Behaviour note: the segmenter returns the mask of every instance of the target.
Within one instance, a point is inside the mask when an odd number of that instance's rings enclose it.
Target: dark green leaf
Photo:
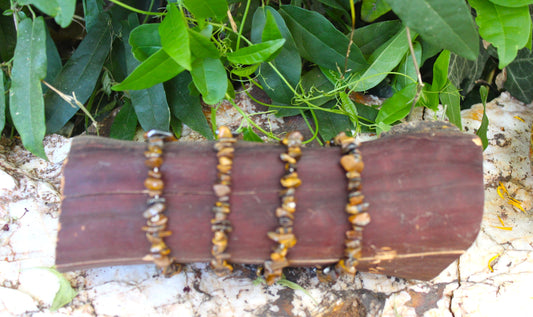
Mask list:
[[[366,57],[368,57],[380,47],[388,41],[402,29],[402,23],[398,19],[393,21],[387,21],[375,23],[370,24],[364,27],[356,29],[354,32],[353,40],[355,44],[359,47],[362,53]]]
[[[93,26],[97,23],[97,16],[103,12],[104,0],[83,0],[84,13],[85,25],[86,29],[90,32]]]
[[[172,114],[192,129],[210,140],[214,139],[212,131],[202,110],[202,104],[198,95],[193,95],[190,93],[188,88],[192,81],[191,75],[187,72],[183,72],[171,80],[164,83],[164,86],[168,103]]]
[[[262,31],[261,37],[261,41],[263,42],[280,39],[284,38],[277,24],[276,18],[272,12],[276,12],[276,11],[260,8],[263,10],[257,10],[256,13],[258,12],[262,13],[266,13],[266,20],[264,23],[264,27]],[[279,16],[279,18],[283,19]]]
[[[385,0],[363,0],[361,10],[361,19],[368,22],[372,22],[378,18],[391,10],[390,6],[386,2]]]
[[[170,112],[164,89],[162,84],[158,83],[149,88],[140,90],[134,90],[130,91],[131,101],[141,127],[146,131],[153,129],[168,131],[170,122]],[[122,42],[124,46],[126,64],[128,72],[131,72],[138,69],[139,63],[131,53],[131,49],[128,43]],[[138,25],[138,21],[136,15],[131,15],[123,30],[126,38],[132,30]],[[177,65],[171,58],[170,60],[177,66]]]
[[[131,90],[138,90],[148,88],[153,86],[156,84],[164,82],[174,77],[185,69],[179,65],[162,49],[160,49],[144,61],[136,68],[135,68],[125,80],[119,84],[112,87],[112,89],[116,91]]]
[[[45,80],[47,82],[52,82],[59,73],[62,67],[62,63],[61,58],[53,40],[51,37],[49,32],[47,28],[45,28],[46,36],[46,48],[47,70],[47,74]]]
[[[191,72],[192,78],[195,85],[198,90],[202,95],[204,102],[211,105],[220,102],[224,97],[226,93],[228,85],[226,71],[220,59],[205,58],[207,59],[197,61],[193,64],[193,68]]]
[[[480,89],[480,94],[483,106],[483,115],[481,124],[479,128],[476,133],[481,139],[484,150],[488,145],[488,137],[487,139],[488,125],[489,123],[488,118],[486,114],[486,105],[488,94],[488,88],[485,86],[481,86]]]
[[[132,48],[132,52],[136,59],[142,62],[162,48],[161,41],[159,33],[159,24],[144,24],[140,25],[131,31],[129,38],[129,44]]]
[[[506,68],[507,72],[507,80],[503,86],[515,97],[527,104],[533,100],[533,85],[531,84],[533,81],[533,53],[527,49],[523,49],[518,52],[517,58]]]
[[[205,37],[202,33],[189,29],[190,48],[191,52],[195,57],[199,59],[208,58],[219,58],[220,54],[218,50],[212,41],[211,41],[209,36]]]
[[[246,141],[263,143],[264,142],[253,130],[253,128],[249,127],[243,127],[242,130],[243,136],[243,140]]]
[[[479,57],[474,61],[468,60],[456,54],[452,53],[450,57],[449,69],[448,77],[453,84],[461,90],[462,95],[467,95],[474,87],[476,83],[482,76],[484,68],[488,60],[489,55],[485,49],[481,46]]]
[[[518,7],[527,6],[531,4],[533,4],[533,0],[488,0],[493,3],[501,6],[514,7]]]
[[[110,129],[110,137],[112,138],[124,140],[132,140],[135,135],[136,130],[138,121],[133,107],[130,101],[126,101],[120,110],[117,114]]]
[[[10,112],[13,123],[21,137],[23,146],[37,156],[46,159],[46,156],[42,142],[46,131],[45,120],[44,107],[41,84],[41,80],[45,78],[46,74],[46,39],[44,19],[39,17],[33,21],[28,18],[22,20],[18,25],[17,46],[15,50],[11,78],[10,105]]]
[[[189,34],[187,24],[184,17],[174,4],[170,3],[167,7],[168,12],[167,15],[159,27],[159,32],[163,49],[176,63],[187,70],[191,70],[191,53],[189,43]]]
[[[441,102],[446,109],[446,114],[450,122],[455,125],[461,130],[462,130],[461,114],[461,110],[460,106],[461,96],[459,92],[455,86],[449,81],[448,81],[442,92],[439,95]]]
[[[273,57],[277,51],[278,52],[285,42],[285,39],[278,39],[251,45],[227,54],[227,59],[231,62],[238,64],[250,65],[267,61]]]
[[[316,106],[320,106],[331,100],[335,98],[331,93],[329,95],[326,93],[334,89],[333,85],[328,79],[321,71],[320,69],[315,67],[303,75],[301,81],[301,87],[303,91],[303,94],[309,97],[311,102]]]
[[[354,91],[364,91],[372,88],[378,85],[400,62],[405,54],[409,49],[409,45],[406,34],[406,29],[404,28],[388,41],[382,45],[369,57],[368,61],[370,64],[366,70],[356,75],[351,82],[350,89]],[[412,35],[414,40],[416,35]]]
[[[525,47],[530,37],[532,25],[528,5],[516,8],[506,7],[494,4],[485,0],[468,0],[477,13],[476,21],[479,28],[479,32],[482,37],[496,47],[498,51],[499,64],[499,68],[502,69],[515,59],[518,50]]]
[[[271,40],[275,35],[274,27],[278,29],[285,41],[284,45],[275,59],[268,64],[262,63],[258,72],[258,79],[264,90],[274,103],[284,105],[289,105],[294,95],[291,89],[296,87],[300,79],[302,66],[301,59],[292,36],[283,19],[279,13],[269,6],[258,8],[254,14],[252,24],[251,38],[254,43],[259,43],[265,40]],[[279,74],[283,76],[282,80]],[[269,16],[273,17],[273,21]]]
[[[349,116],[323,111],[316,111],[316,115],[318,124],[318,128],[320,135],[322,139],[328,141],[335,137],[338,133],[352,129],[353,125],[348,117]],[[331,101],[325,105],[324,108],[331,108],[335,106],[335,101]]]
[[[416,93],[416,83],[407,86],[401,90],[397,92],[383,103],[375,120],[376,123],[381,122],[390,125],[404,118],[409,114],[412,104],[414,98]]]
[[[405,55],[397,70],[399,74],[395,75],[393,86],[396,90],[400,90],[412,83],[417,81],[417,74],[416,69],[414,65],[413,59],[410,50]],[[420,42],[415,42],[413,45],[413,49],[415,53],[415,57],[418,64],[420,67],[421,63],[422,48]]]
[[[352,122],[357,122],[358,120],[358,113],[357,108],[355,104],[350,98],[349,95],[345,92],[343,91],[339,93],[339,97],[341,105],[341,108],[347,113],[349,117]]]
[[[0,61],[8,61],[12,58],[15,49],[16,41],[16,30],[13,23],[13,18],[11,17],[0,15],[0,43],[3,43],[0,46]]]
[[[228,10],[228,6],[226,0],[182,0],[185,6],[197,19],[201,19],[216,18],[217,20],[221,20],[225,18]]]
[[[281,6],[280,12],[284,18],[298,48],[300,55],[306,59],[320,66],[330,69],[345,72],[345,64],[347,67],[346,72],[358,72],[368,67],[366,61],[358,47],[354,43],[350,48],[350,54],[347,60],[346,57],[348,51],[349,39],[339,31],[323,16],[317,12],[307,10],[293,6]]]
[[[405,25],[409,26],[413,30],[419,33],[423,39],[435,45],[449,50],[455,53],[471,60],[475,60],[479,51],[478,40],[478,36],[469,7],[466,4],[464,0],[386,0]]]
[[[179,119],[174,116],[171,116],[170,126],[172,131],[174,135],[177,139],[181,138],[183,127],[183,123]]]
[[[1,135],[5,126],[6,118],[6,96],[4,86],[4,74],[2,70],[0,70],[0,135]]]
[[[16,0],[21,5],[33,5],[46,14],[50,16],[54,17],[57,24],[64,28],[68,26],[71,22],[75,11],[76,5],[76,0]]]
[[[92,31],[87,34],[74,53],[64,66],[53,82],[53,86],[60,91],[68,95],[75,93],[77,100],[82,104],[86,102],[91,95],[93,91],[106,58],[108,56],[111,44],[111,27],[107,14],[103,14],[98,17],[98,22],[95,26]],[[59,95],[49,89],[45,95],[45,107],[47,122],[47,132],[52,133],[57,131],[62,128],[65,124],[79,109],[74,107],[62,99]]]

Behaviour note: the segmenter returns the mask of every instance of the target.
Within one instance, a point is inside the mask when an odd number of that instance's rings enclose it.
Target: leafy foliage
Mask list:
[[[328,0],[292,1],[286,5],[256,0],[196,0],[166,1],[166,8],[156,8],[150,0],[82,0],[16,0],[10,1],[0,0],[0,9],[4,11],[0,19],[0,62],[0,131],[17,132],[26,147],[36,155],[45,157],[42,140],[46,132],[80,133],[91,123],[98,128],[101,121],[112,113],[118,113],[111,128],[111,137],[131,139],[137,128],[171,130],[180,135],[183,123],[212,140],[215,121],[209,121],[205,114],[210,113],[213,120],[219,102],[226,100],[240,112],[248,123],[254,124],[234,101],[234,85],[256,85],[270,97],[272,109],[278,116],[302,115],[319,140],[327,140],[342,130],[382,132],[405,119],[415,106],[437,110],[439,103],[445,106],[448,119],[461,128],[460,111],[462,98],[469,100],[480,80],[492,84],[494,74],[505,68],[507,78],[504,87],[523,101],[529,102],[533,97],[529,82],[533,72],[530,53],[532,24],[529,9],[532,0],[391,0],[335,1]],[[66,46],[58,35],[74,29],[84,23],[87,33]],[[256,126],[241,129],[249,140],[260,141],[254,130],[273,138],[272,133]],[[366,105],[363,96],[369,92],[388,98],[382,106]],[[482,40],[494,46],[486,49],[481,46]],[[43,23],[46,16],[53,17],[48,24]]]

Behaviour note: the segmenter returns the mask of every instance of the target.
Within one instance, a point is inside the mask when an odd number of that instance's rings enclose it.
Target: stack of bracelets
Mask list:
[[[319,272],[319,280],[324,281],[332,281],[342,274],[354,275],[357,271],[358,261],[362,254],[363,229],[371,221],[367,211],[369,204],[363,202],[364,198],[361,191],[361,173],[364,167],[361,154],[354,137],[349,137],[341,133],[334,138],[334,143],[340,146],[342,155],[339,163],[346,172],[348,197],[345,209],[351,228],[346,233],[344,256],[338,263]],[[152,130],[144,134],[148,147],[145,164],[150,168],[145,184],[149,196],[148,207],[143,214],[148,223],[142,228],[151,244],[150,253],[142,259],[153,261],[166,277],[179,273],[181,266],[170,255],[170,249],[163,240],[172,234],[166,227],[168,219],[163,213],[166,207],[165,200],[162,196],[164,185],[160,168],[163,162],[163,146],[165,141],[175,140],[171,133]],[[283,188],[280,192],[281,206],[274,211],[279,225],[275,231],[268,232],[268,238],[277,243],[268,259],[264,264],[264,277],[268,285],[272,285],[282,277],[282,269],[290,265],[287,255],[289,249],[295,246],[297,239],[293,232],[294,214],[296,210],[295,190],[301,183],[297,170],[297,164],[302,154],[301,148],[303,137],[299,132],[290,132],[280,141],[288,150],[279,156],[284,165],[285,172],[280,181]],[[228,218],[230,212],[231,178],[231,171],[233,163],[235,138],[227,127],[223,126],[217,132],[218,140],[213,148],[217,151],[217,178],[212,190],[217,198],[213,208],[214,215],[211,221],[211,227],[214,234],[211,253],[213,257],[210,263],[212,268],[217,275],[221,276],[232,272],[233,268],[229,263],[230,255],[226,250],[232,226]]]

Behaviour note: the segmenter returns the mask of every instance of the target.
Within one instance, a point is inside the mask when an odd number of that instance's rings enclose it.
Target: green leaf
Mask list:
[[[350,120],[346,115],[323,111],[316,111],[316,115],[318,124],[317,126],[320,134],[323,140],[330,140],[335,137],[338,133],[352,129],[353,125]],[[326,108],[330,108],[334,107],[336,102],[332,100],[322,107]]]
[[[13,57],[14,49],[15,51],[17,33],[13,22],[13,18],[11,17],[0,15],[0,43],[3,43],[0,46],[0,61],[8,61]]]
[[[50,16],[54,17],[57,24],[64,28],[68,26],[71,22],[75,11],[76,5],[76,0],[16,0],[21,5],[33,5],[46,14]]]
[[[341,107],[348,115],[351,121],[355,123],[358,122],[358,113],[357,108],[354,102],[352,101],[347,93],[343,91],[342,90],[339,94],[339,98],[341,103]]]
[[[0,135],[1,135],[5,126],[6,118],[6,96],[4,86],[4,74],[2,70],[0,68]]]
[[[209,58],[220,58],[220,53],[213,42],[211,41],[209,37],[204,36],[202,33],[189,29],[190,49],[191,53],[198,59]]]
[[[39,268],[47,271],[53,274],[57,277],[59,284],[59,289],[55,295],[54,299],[50,308],[51,311],[55,311],[67,304],[71,302],[73,298],[78,294],[72,287],[69,281],[65,278],[63,274],[59,273],[56,269],[52,268]]]
[[[242,64],[249,65],[253,64],[260,63],[267,61],[277,52],[278,52],[285,42],[285,39],[278,39],[251,45],[252,46],[245,47],[233,52],[227,54],[227,59],[231,62],[238,64]]]
[[[453,84],[460,90],[463,96],[469,94],[475,86],[477,81],[482,78],[484,68],[490,56],[485,49],[481,46],[479,56],[475,61],[471,61],[453,53],[451,54],[448,72],[449,72],[448,77]]]
[[[243,140],[246,141],[263,143],[264,142],[253,130],[253,128],[249,127],[243,127],[242,130],[243,136]]]
[[[158,51],[149,57],[134,69],[124,81],[119,84],[112,87],[112,89],[116,91],[145,89],[166,81],[174,77],[185,69],[177,64],[163,49],[159,49]]]
[[[167,15],[160,25],[159,28],[159,32],[163,49],[176,63],[185,69],[191,70],[191,52],[189,46],[189,34],[187,24],[184,17],[174,4],[167,4]]]
[[[111,138],[125,140],[131,140],[134,138],[137,126],[138,120],[134,109],[130,101],[126,101],[120,110],[117,114],[111,126],[109,135]]]
[[[361,10],[361,19],[367,22],[371,22],[375,20],[391,10],[390,6],[386,2],[385,0],[363,0]]]
[[[135,58],[142,62],[162,48],[161,39],[159,33],[159,24],[153,24],[146,24],[140,25],[131,31],[129,38],[129,44],[132,48],[132,52]]]
[[[182,0],[185,6],[197,19],[201,19],[216,18],[217,20],[221,20],[225,18],[228,10],[227,0]]]
[[[85,25],[86,29],[90,32],[93,26],[97,23],[97,16],[103,12],[104,2],[104,0],[84,0],[83,3],[84,13]]]
[[[251,75],[259,68],[260,64],[255,64],[257,65],[254,65],[246,67],[234,68],[231,70],[231,74],[233,74],[240,77],[247,77]]]
[[[395,75],[394,79],[393,86],[396,90],[400,90],[412,83],[417,81],[417,74],[416,69],[414,65],[413,59],[410,51],[408,50],[402,60],[396,71],[401,74]],[[416,60],[419,66],[421,65],[422,45],[418,42],[413,43],[413,48],[415,55]]]
[[[416,93],[416,83],[407,86],[401,90],[397,92],[391,97],[386,100],[382,105],[375,120],[376,123],[381,122],[390,125],[404,118],[409,114],[412,104],[414,98]]]
[[[432,91],[438,92],[445,88],[448,82],[448,73],[450,57],[450,51],[443,50],[435,62],[433,66],[433,72]]]
[[[281,15],[271,7],[266,6],[257,9],[253,17],[251,35],[252,42],[259,43],[265,40],[272,40],[276,35],[276,28],[285,40],[285,43],[275,59],[269,63],[265,63],[261,64],[257,74],[258,79],[263,89],[272,100],[273,103],[284,105],[290,105],[292,99],[294,94],[290,87],[295,88],[300,80],[302,65],[300,56],[294,40]]]
[[[213,141],[214,137],[211,128],[202,110],[202,104],[198,95],[193,95],[190,93],[188,88],[192,81],[191,75],[187,72],[183,72],[174,78],[164,83],[165,90],[167,99],[172,115],[178,118],[185,124],[208,139]]]
[[[366,70],[356,75],[351,82],[350,89],[354,91],[365,91],[378,85],[400,62],[405,54],[409,49],[409,45],[406,34],[406,29],[404,28],[388,41],[382,45],[370,56],[368,60],[370,64]],[[417,36],[414,34],[413,38]]]
[[[132,105],[134,109],[141,127],[146,131],[153,129],[168,131],[170,122],[170,112],[164,89],[162,83],[157,83],[149,88],[138,90],[133,90],[129,92],[131,99]],[[127,71],[131,72],[138,69],[139,63],[130,52],[131,50],[129,44],[123,41]],[[138,25],[137,15],[133,14],[128,18],[128,22],[124,26],[123,31],[126,37],[129,35],[130,31]],[[169,58],[172,63],[179,67],[173,60]],[[151,57],[143,63],[147,62]],[[160,51],[164,53],[161,49]]]
[[[402,23],[398,19],[393,21],[388,21],[373,23],[361,28],[357,28],[354,32],[353,40],[355,44],[359,47],[363,55],[367,57],[377,50],[377,49],[388,41],[402,29]]]
[[[47,70],[47,74],[45,78],[45,82],[52,82],[55,78],[60,72],[62,67],[62,63],[61,58],[53,40],[49,33],[48,28],[45,28],[46,36],[46,48]]]
[[[461,114],[461,110],[460,106],[461,96],[459,92],[455,86],[449,81],[448,81],[446,85],[442,91],[439,95],[441,102],[446,109],[446,114],[450,122],[455,125],[461,130],[462,130]]]
[[[335,88],[334,86],[322,72],[319,68],[315,67],[306,73],[302,76],[301,83],[302,93],[309,98],[312,103],[316,106],[320,106],[331,100],[336,97],[331,93],[328,95],[327,93]]]
[[[517,58],[510,64],[506,67],[507,73],[507,80],[503,86],[516,98],[527,104],[533,100],[533,85],[531,84],[533,81],[533,53],[527,49],[523,49],[518,52]]]
[[[527,6],[531,4],[533,4],[533,0],[488,0],[491,2],[497,5],[509,7],[518,7]]]
[[[68,95],[75,93],[77,99],[80,103],[84,104],[92,94],[106,58],[109,53],[111,45],[111,26],[108,15],[104,13],[98,17],[98,22],[82,41],[74,53],[64,66],[53,82],[53,86],[60,91]],[[65,124],[79,109],[72,106],[53,91],[48,90],[44,97],[47,122],[47,132],[52,133],[57,131],[62,128]]]
[[[10,112],[13,123],[21,137],[23,146],[37,156],[46,159],[46,156],[42,142],[46,131],[44,107],[41,84],[41,80],[45,78],[46,74],[46,40],[44,18],[38,17],[33,21],[28,18],[22,20],[18,26],[17,44],[14,55],[11,77],[10,106]]]
[[[183,127],[183,123],[179,119],[174,116],[171,116],[170,126],[173,133],[176,138],[177,139],[181,138]]]
[[[488,145],[488,137],[487,139],[488,125],[489,123],[488,118],[486,114],[486,105],[488,94],[488,88],[485,86],[481,86],[479,91],[483,106],[483,115],[481,124],[479,128],[476,133],[481,139],[483,147],[483,149],[486,149]]]
[[[518,50],[525,47],[530,37],[532,25],[528,6],[519,7],[513,8],[500,6],[484,0],[468,0],[477,13],[476,21],[479,27],[479,33],[484,39],[494,45],[498,49],[499,68],[502,69],[515,59]]]
[[[285,5],[280,7],[280,13],[284,18],[298,48],[300,55],[304,58],[320,66],[334,70],[338,70],[343,74],[345,71],[345,63],[347,67],[346,72],[358,72],[367,68],[367,63],[360,50],[355,44],[351,45],[348,60],[346,57],[348,51],[349,39],[332,25],[326,18],[317,12],[307,10],[293,6]]]
[[[455,53],[471,60],[475,60],[479,52],[478,39],[478,35],[469,9],[464,0],[386,0],[394,12],[399,16],[403,23],[418,33],[422,38],[430,43],[449,50]]]
[[[201,94],[205,103],[212,105],[221,101],[224,97],[227,90],[228,84],[226,71],[220,59],[205,58],[207,59],[196,61],[193,65],[191,73],[193,81],[196,87]]]

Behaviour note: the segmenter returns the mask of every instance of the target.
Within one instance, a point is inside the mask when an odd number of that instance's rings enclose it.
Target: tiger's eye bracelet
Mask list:
[[[232,272],[233,267],[226,261],[230,259],[230,254],[225,252],[228,244],[228,234],[233,230],[230,222],[227,218],[231,210],[230,209],[229,195],[231,194],[231,169],[233,164],[234,150],[233,145],[236,141],[231,132],[226,126],[221,126],[217,131],[218,140],[213,147],[217,152],[218,165],[217,166],[217,180],[213,188],[214,192],[217,197],[217,200],[213,208],[214,216],[211,220],[211,227],[214,234],[212,241],[213,246],[211,252],[213,258],[210,263],[212,268],[217,275],[222,276]]]
[[[296,165],[302,154],[301,147],[303,136],[298,131],[288,133],[280,142],[287,147],[287,153],[281,153],[280,158],[285,164],[285,175],[280,179],[281,184],[284,188],[280,193],[282,205],[276,209],[276,216],[278,220],[279,226],[274,232],[268,232],[268,237],[272,240],[278,243],[271,254],[270,260],[264,262],[264,276],[267,284],[271,285],[281,278],[283,268],[288,266],[289,262],[286,257],[288,250],[296,244],[297,240],[293,232],[294,213],[296,209],[295,189],[302,184],[298,176]]]
[[[348,203],[346,204],[345,211],[348,215],[348,220],[352,228],[345,233],[345,243],[344,258],[339,261],[334,267],[329,267],[323,270],[318,279],[325,281],[335,280],[341,274],[355,275],[357,271],[358,260],[362,254],[362,249],[363,229],[371,220],[370,216],[367,211],[369,204],[363,202],[364,197],[361,191],[361,173],[364,169],[364,165],[360,151],[354,137],[349,137],[343,132],[335,137],[334,141],[336,145],[340,146],[342,155],[340,161],[341,165],[345,171],[348,182],[347,186],[348,194]]]
[[[144,183],[146,189],[149,197],[147,201],[147,208],[143,213],[143,217],[147,219],[146,225],[141,228],[146,232],[146,237],[151,244],[150,253],[142,259],[146,261],[153,261],[162,272],[163,276],[169,277],[181,271],[181,265],[177,263],[175,259],[170,257],[171,250],[164,241],[164,238],[170,236],[173,232],[166,230],[168,219],[163,213],[166,208],[165,199],[162,195],[163,194],[164,184],[160,168],[163,163],[163,150],[164,142],[175,140],[171,133],[157,130],[149,130],[144,136],[147,143],[147,151],[143,152],[146,158],[145,165],[149,168],[148,175]]]

